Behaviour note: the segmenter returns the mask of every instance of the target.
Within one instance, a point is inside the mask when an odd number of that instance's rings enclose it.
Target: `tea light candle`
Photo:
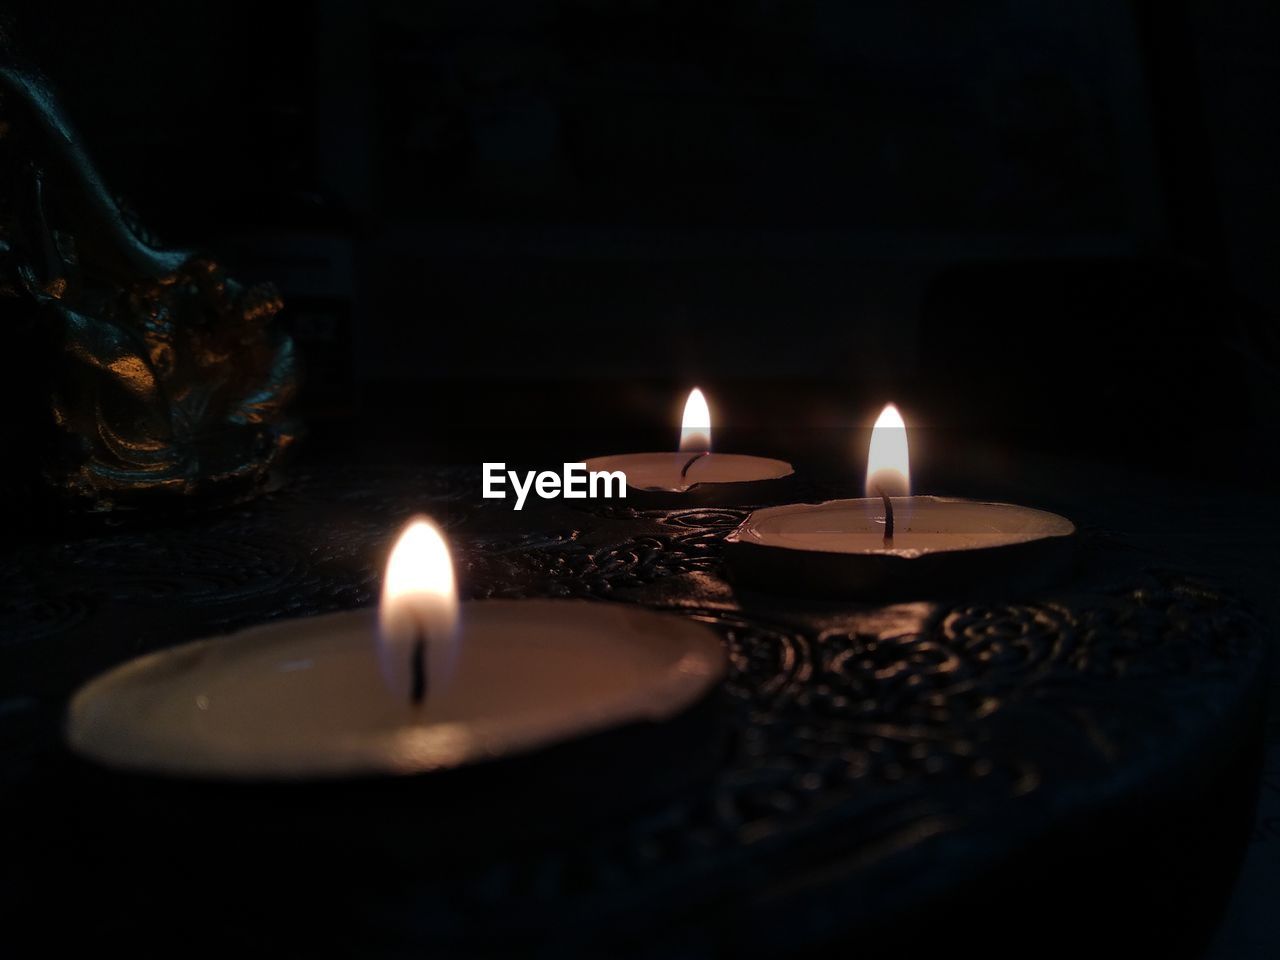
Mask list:
[[[873,430],[868,456],[866,498],[778,506],[755,511],[726,538],[726,560],[740,583],[769,590],[835,597],[913,597],[998,586],[1027,588],[1049,582],[1063,573],[1071,561],[1075,527],[1068,519],[1048,512],[1009,504],[909,495],[909,459],[905,423],[892,403],[884,409]]]
[[[683,414],[679,449],[674,452],[639,453],[597,457],[586,461],[587,471],[623,471],[627,477],[628,496],[646,503],[680,505],[694,500],[711,504],[746,503],[766,498],[777,484],[794,473],[791,464],[775,459],[744,455],[711,452],[711,418],[708,405],[700,389],[694,388],[687,399]]]
[[[73,752],[108,767],[174,776],[234,780],[279,781],[413,774],[513,756],[618,726],[664,722],[691,708],[715,687],[727,668],[722,646],[712,630],[691,620],[612,603],[558,600],[488,601],[458,605],[448,549],[436,528],[422,519],[410,525],[391,554],[378,615],[362,610],[270,624],[140,657],[93,680],[72,697],[65,732]]]

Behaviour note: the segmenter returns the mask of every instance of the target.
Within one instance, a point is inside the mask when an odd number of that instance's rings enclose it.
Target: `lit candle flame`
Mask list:
[[[438,692],[451,677],[457,643],[458,607],[453,568],[448,547],[438,528],[426,518],[415,518],[404,528],[390,554],[384,578],[379,610],[378,654],[384,681],[395,696],[406,702],[421,702],[429,693]]]
[[[684,408],[679,449],[683,451],[709,451],[711,447],[711,420],[708,405],[700,389],[695,387],[689,395]]]
[[[901,415],[895,405],[891,403],[884,408],[873,428],[868,451],[866,482],[866,497],[894,496],[908,496],[910,491],[909,456],[906,427]]]

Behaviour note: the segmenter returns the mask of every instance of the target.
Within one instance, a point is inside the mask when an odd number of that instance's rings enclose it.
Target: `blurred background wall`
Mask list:
[[[163,237],[227,252],[240,275],[279,281],[309,371],[309,404],[319,420],[450,383],[764,381],[832,388],[852,401],[888,394],[928,408],[933,420],[1069,437],[1123,410],[1131,423],[1101,445],[1124,453],[1214,439],[1227,417],[1264,429],[1275,423],[1279,278],[1275,269],[1280,132],[1271,115],[1280,83],[1279,6],[1265,2],[1057,0],[731,2],[544,0],[266,4],[228,0],[88,9],[58,0],[12,6],[7,30],[53,80],[109,179]]]

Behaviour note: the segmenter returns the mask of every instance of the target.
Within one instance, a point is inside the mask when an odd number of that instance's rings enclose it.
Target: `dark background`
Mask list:
[[[829,446],[895,398],[912,422],[1016,449],[1103,457],[1196,476],[1211,457],[1239,483],[1257,483],[1273,462],[1280,279],[1275,264],[1279,7],[1269,2],[840,2],[324,2],[284,5],[222,1],[87,7],[58,2],[14,6],[10,32],[49,75],[111,183],[165,240],[214,249],[245,279],[275,279],[306,363],[313,450],[351,451],[370,442],[457,460],[516,457],[546,448],[546,428],[572,432],[580,457],[632,442],[664,445],[691,384],[707,387],[734,449]]]
[[[890,398],[908,415],[918,492],[967,494],[1046,506],[1166,561],[1214,574],[1276,621],[1280,507],[1274,488],[1280,408],[1280,276],[1275,224],[1280,220],[1280,5],[1268,0],[969,0],[731,2],[563,0],[266,4],[234,0],[85,5],[51,0],[8,5],[2,22],[17,48],[43,68],[111,185],[165,241],[212,250],[238,279],[277,281],[306,368],[304,457],[317,461],[548,461],[674,445],[680,406],[693,383],[707,389],[717,420],[716,449],[789,457],[802,475],[817,461],[860,492],[867,425]],[[1215,957],[1274,956],[1280,771],[1275,713],[1261,807],[1239,887]],[[46,659],[70,678],[78,661],[55,645]]]

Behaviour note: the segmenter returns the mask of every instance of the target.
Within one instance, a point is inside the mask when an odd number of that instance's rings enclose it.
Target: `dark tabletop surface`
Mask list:
[[[1261,726],[1232,712],[1264,679],[1259,665],[1276,611],[1271,560],[1280,505],[1262,494],[1222,501],[1142,474],[1034,459],[1012,480],[977,476],[982,494],[1060,510],[1083,529],[1083,574],[1070,585],[1037,597],[952,599],[895,605],[813,604],[736,593],[719,560],[719,538],[745,514],[733,509],[637,511],[619,504],[584,510],[544,503],[517,514],[501,503],[480,503],[476,469],[303,463],[288,486],[260,501],[145,525],[106,526],[25,539],[5,555],[0,596],[0,724],[5,792],[25,823],[5,875],[26,908],[59,890],[72,902],[96,900],[117,869],[48,838],[49,818],[79,809],[71,835],[92,842],[102,825],[83,810],[95,802],[76,769],[60,751],[57,730],[65,697],[85,678],[141,652],[271,619],[372,604],[387,546],[397,526],[418,510],[434,514],[453,541],[462,591],[469,596],[563,596],[642,603],[703,619],[724,636],[733,663],[724,715],[732,744],[713,761],[716,781],[545,848],[465,865],[448,896],[426,875],[374,900],[389,955],[407,943],[474,945],[493,909],[525,940],[551,950],[610,942],[611,925],[645,931],[644,916],[661,921],[635,953],[700,952],[731,924],[757,950],[818,946],[856,931],[883,945],[876,915],[939,914],[937,903],[974,881],[1010,895],[1008,878],[988,873],[1078,814],[1087,820],[1138,785],[1213,767],[1222,756],[1250,753],[1221,747],[1223,736],[1249,736]],[[1277,875],[1277,735],[1269,722],[1260,804],[1237,884],[1208,952],[1212,957],[1271,956],[1277,943],[1268,894]],[[1169,827],[1151,842],[1174,844],[1197,832],[1186,782]],[[136,930],[109,897],[91,917],[109,934]],[[579,942],[547,935],[586,908],[594,914]],[[831,486],[803,480],[798,497],[832,496]],[[136,862],[121,877],[151,900]],[[1249,826],[1238,804],[1215,815]],[[756,908],[716,922],[726,903]],[[682,900],[704,905],[691,919],[672,905]],[[1227,864],[1213,882],[1226,892],[1235,863]],[[575,887],[565,876],[585,871],[595,878]]]

